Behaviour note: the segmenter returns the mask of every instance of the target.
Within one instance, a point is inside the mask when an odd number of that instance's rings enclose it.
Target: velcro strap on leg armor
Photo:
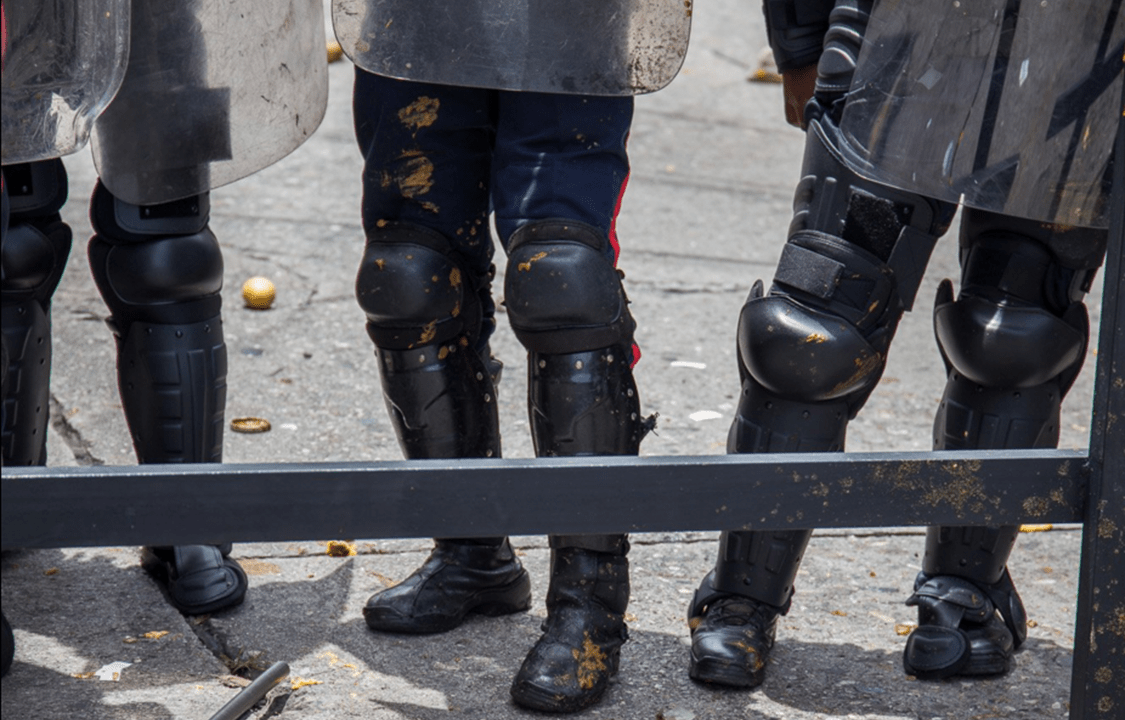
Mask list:
[[[442,233],[427,227],[406,223],[387,223],[368,238],[356,282],[357,299],[368,318],[367,331],[376,346],[389,350],[400,350],[440,344],[466,334],[474,344],[480,332],[481,310],[477,294],[480,287],[487,286],[488,278],[475,278],[457,258],[452,246]]]
[[[774,281],[782,289],[797,294],[806,293],[814,298],[813,304],[840,316],[865,333],[873,328],[886,325],[888,317],[895,318],[901,315],[903,309],[891,268],[869,253],[832,235],[812,230],[803,230],[794,234],[784,246]]]
[[[608,241],[598,230],[581,222],[551,220],[525,224],[513,234],[508,245],[508,263],[505,280],[505,301],[512,327],[519,341],[532,352],[559,354],[596,350],[618,344],[630,345],[635,327],[619,272],[613,265],[608,252]]]

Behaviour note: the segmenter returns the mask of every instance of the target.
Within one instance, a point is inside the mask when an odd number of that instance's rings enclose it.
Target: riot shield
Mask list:
[[[442,84],[523,91],[617,96],[636,95],[661,89],[676,76],[686,53],[694,0],[460,0],[333,0],[333,25],[344,52],[358,66],[370,72],[389,77]]]
[[[1122,114],[1125,22],[1122,0],[1014,1],[883,0],[873,10],[841,123],[845,158],[861,175],[876,181],[977,208],[1064,225],[1107,228],[1114,133]]]
[[[2,164],[7,165],[59,157],[75,152],[86,144],[93,121],[114,96],[124,76],[128,40],[129,0],[70,0],[51,2],[17,2],[5,0],[2,4],[2,93],[0,103],[2,114]]]
[[[93,157],[102,181],[115,196],[135,205],[152,205],[195,195],[246,177],[288,155],[309,137],[323,118],[327,100],[327,68],[324,51],[324,18],[320,0],[237,0],[136,0],[133,7],[129,62],[122,88],[94,126]]]

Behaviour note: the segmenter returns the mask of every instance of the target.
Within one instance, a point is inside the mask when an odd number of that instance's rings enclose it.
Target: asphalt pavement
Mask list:
[[[2,682],[3,719],[91,719],[209,718],[255,674],[278,660],[288,662],[292,672],[248,718],[291,720],[508,720],[535,716],[511,704],[507,690],[545,615],[548,551],[544,537],[513,538],[533,578],[534,602],[530,612],[502,618],[473,618],[450,634],[422,637],[376,635],[365,628],[360,611],[368,595],[403,579],[428,553],[428,540],[328,538],[292,543],[235,546],[252,584],[243,606],[206,617],[181,616],[139,567],[136,547],[11,551],[3,556],[2,609],[15,628],[16,662]],[[1067,717],[1080,530],[1068,525],[1022,535],[1010,564],[1031,618],[1030,636],[1011,674],[994,680],[922,682],[904,676],[900,656],[914,610],[905,606],[923,545],[921,528],[834,530],[814,534],[763,687],[749,692],[719,691],[688,680],[686,606],[699,580],[714,563],[716,532],[633,535],[630,634],[618,676],[601,704],[576,716],[612,720],[843,720],[1041,720]],[[788,226],[803,144],[803,134],[784,123],[780,84],[750,81],[767,41],[757,6],[732,0],[701,0],[694,7],[691,47],[680,76],[664,91],[638,98],[630,147],[633,170],[618,222],[622,261],[643,356],[635,371],[644,411],[660,413],[658,428],[641,449],[646,456],[721,454],[738,393],[734,332],[739,309],[755,279],[770,280]],[[271,432],[225,435],[227,463],[388,460],[401,458],[380,394],[376,363],[352,287],[363,244],[359,215],[361,161],[351,131],[350,92],[353,69],[346,60],[330,65],[330,107],[321,128],[304,146],[274,166],[212,194],[212,224],[225,256],[224,323],[230,361],[227,419],[252,415],[270,420]],[[114,346],[85,256],[86,203],[96,175],[87,151],[67,159],[72,196],[63,214],[76,230],[75,248],[55,300],[50,465],[135,464],[116,389]],[[914,310],[903,322],[882,382],[848,433],[852,452],[928,450],[933,415],[945,378],[929,321],[937,281],[957,275],[954,237],[939,244]],[[499,393],[505,456],[532,457],[525,406],[524,352],[501,317],[493,349],[507,365]],[[1094,356],[1065,403],[1061,447],[1084,448],[1087,443]],[[265,275],[277,285],[277,301],[268,312],[245,309],[239,293],[243,280]],[[357,554],[336,558],[326,552],[328,540],[351,540]],[[1100,284],[1089,302],[1096,329]]]

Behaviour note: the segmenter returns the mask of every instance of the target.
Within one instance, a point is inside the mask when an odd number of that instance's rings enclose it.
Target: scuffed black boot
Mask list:
[[[579,711],[596,703],[604,694],[619,665],[621,647],[628,637],[624,618],[629,596],[628,561],[626,557],[628,543],[624,536],[608,536],[606,547],[617,546],[609,551],[590,550],[584,547],[561,547],[558,538],[552,538],[551,579],[546,602],[548,615],[542,626],[544,633],[529,653],[515,677],[510,691],[514,701],[523,707],[546,712],[565,713]]]
[[[774,644],[779,609],[751,598],[724,595],[700,607],[693,606],[689,623],[692,641],[690,659],[689,676],[696,681],[738,688],[754,688],[763,682],[769,653]]]
[[[930,576],[920,572],[915,582],[915,591],[905,604],[918,607],[920,625],[909,635],[904,652],[903,663],[906,674],[925,680],[956,676],[983,676],[1006,674],[1011,668],[1014,651],[1023,640],[1026,626],[1026,613],[1006,570],[1000,581],[990,587],[983,587],[973,582],[953,576]]]
[[[788,612],[794,590],[793,585],[803,553],[811,536],[810,530],[767,532],[727,531],[720,535],[719,555],[715,568],[704,577],[688,608],[688,619],[692,640],[689,675],[695,681],[737,688],[753,688],[763,683],[770,650],[774,644],[778,616]]]
[[[460,625],[469,613],[497,616],[528,610],[531,600],[530,577],[515,555],[507,538],[490,540],[436,540],[434,549],[424,564],[400,584],[377,593],[369,599],[363,611],[368,626],[376,631],[418,634],[438,633],[450,630]]]

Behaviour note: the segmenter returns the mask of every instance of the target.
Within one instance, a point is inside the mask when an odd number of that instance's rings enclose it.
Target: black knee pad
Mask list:
[[[894,332],[893,324],[878,328],[874,335],[877,339],[875,344],[853,324],[829,307],[816,307],[777,290],[763,297],[761,284],[757,283],[740,314],[738,333],[739,360],[744,371],[769,392],[782,398],[817,403],[867,396],[877,383],[885,366],[885,348],[890,344],[885,336]]]
[[[3,280],[2,289],[5,303],[34,299],[46,308],[62,276],[71,247],[72,235],[70,227],[62,221],[59,212],[67,199],[67,178],[64,166],[59,159],[7,166],[3,170],[9,212],[2,245]]]
[[[1045,242],[1013,232],[991,231],[974,235],[962,245],[962,276],[960,296],[954,301],[951,283],[947,280],[939,286],[934,316],[935,333],[946,364],[970,381],[988,388],[1033,388],[1058,378],[1062,390],[1068,389],[1084,359],[1089,330],[1085,307],[1081,300],[1097,267],[1066,267]]]
[[[1084,362],[1089,334],[1088,317],[1082,299],[1100,262],[1106,239],[1105,231],[1060,227],[978,211],[967,211],[962,230],[962,274],[960,295],[954,300],[952,285],[947,279],[939,286],[934,315],[935,334],[948,371],[946,388],[935,420],[934,447],[980,449],[1054,447],[1058,441],[1060,406]],[[1054,249],[1065,246],[1062,255]]]
[[[207,226],[209,205],[206,194],[157,206],[134,206],[115,198],[99,183],[92,199],[91,216],[95,231],[88,248],[91,270],[97,285],[112,315],[112,323],[119,334],[127,332],[128,326],[137,321],[162,324],[196,323],[217,317],[220,313],[223,266],[221,250],[216,238]]]
[[[402,350],[444,343],[460,335],[467,336],[472,345],[479,335],[482,318],[478,292],[487,288],[488,278],[475,277],[457,256],[450,242],[438,231],[422,226],[405,223],[387,223],[368,238],[356,282],[356,293],[359,304],[367,316],[367,331],[375,345],[385,350]]]
[[[559,220],[548,220],[524,225],[512,235],[508,249],[508,262],[505,281],[505,301],[512,327],[519,341],[531,351],[548,354],[562,354],[589,351],[621,344],[631,345],[635,324],[627,306],[628,302],[619,273],[606,256],[608,241],[594,228],[582,223]]]

